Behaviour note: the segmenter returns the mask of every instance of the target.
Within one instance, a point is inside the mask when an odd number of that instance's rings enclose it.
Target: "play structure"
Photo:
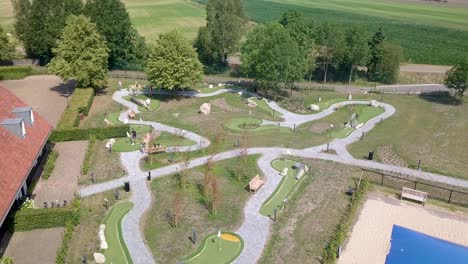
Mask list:
[[[257,174],[249,183],[249,190],[251,193],[255,193],[265,182],[266,180],[265,178],[260,176]]]

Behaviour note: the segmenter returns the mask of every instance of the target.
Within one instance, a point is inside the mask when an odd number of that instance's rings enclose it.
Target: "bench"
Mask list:
[[[409,188],[403,187],[402,190],[400,199],[402,199],[404,198],[412,200],[421,202],[424,205],[427,200],[428,194],[427,192],[417,191],[419,190],[414,190]]]
[[[249,191],[255,193],[264,183],[266,179],[265,178],[260,176],[257,174],[249,183]]]
[[[161,146],[159,147],[153,147],[149,148],[148,153],[149,154],[159,153],[166,152],[166,148],[165,146]]]

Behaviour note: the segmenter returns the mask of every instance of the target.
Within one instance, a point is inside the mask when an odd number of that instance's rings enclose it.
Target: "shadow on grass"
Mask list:
[[[454,106],[463,104],[462,103],[462,101],[455,97],[451,96],[447,92],[443,91],[445,92],[435,92],[427,94],[420,94],[419,97],[420,98],[429,102],[431,102],[446,105],[454,105]]]

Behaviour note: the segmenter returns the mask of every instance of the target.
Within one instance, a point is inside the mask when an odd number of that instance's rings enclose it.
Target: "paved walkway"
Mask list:
[[[304,149],[294,149],[274,147],[256,148],[247,149],[248,154],[262,154],[257,164],[268,179],[263,187],[249,199],[244,210],[244,222],[236,232],[243,238],[245,245],[244,250],[236,260],[235,263],[256,263],[261,256],[269,235],[271,220],[267,217],[260,215],[259,210],[264,201],[273,193],[280,181],[277,171],[271,167],[271,161],[283,155],[288,155],[306,158],[322,159],[357,166],[401,173],[428,180],[468,188],[468,181],[453,178],[441,175],[364,160],[358,160],[352,157],[347,150],[346,146],[360,139],[361,135],[369,131],[380,122],[394,114],[396,109],[388,104],[382,104],[385,112],[369,120],[360,128],[351,133],[347,138],[333,140],[329,146],[336,151],[337,155],[322,153],[326,149],[326,145],[317,146]],[[139,160],[144,156],[140,151],[121,154],[122,163],[128,172],[128,176],[102,183],[89,186],[80,190],[80,195],[83,197],[114,189],[122,186],[124,181],[130,181],[132,190],[131,200],[134,204],[134,208],[123,218],[122,225],[124,239],[134,263],[154,263],[154,259],[147,247],[139,225],[142,216],[149,207],[151,199],[151,194],[146,183],[147,174],[139,169]],[[193,146],[174,148],[170,151],[191,151],[206,147],[210,144],[209,140],[192,132],[185,131],[155,122],[131,120],[127,123],[152,125],[155,129],[175,134],[182,134],[186,137],[198,143]],[[321,112],[309,115],[301,115],[292,113],[280,107],[270,100],[268,103],[271,108],[283,114],[284,121],[280,122],[280,125],[290,127],[322,118],[333,113],[336,104]],[[241,154],[237,149],[191,160],[186,168],[192,168],[205,164],[210,158],[216,161],[232,158]],[[182,168],[182,164],[175,164],[150,171],[153,178],[161,177],[175,173]],[[134,104],[121,98],[129,93],[125,91],[115,92],[113,99],[138,113],[138,107]],[[192,93],[185,93],[186,96],[205,97],[239,90],[227,89],[222,89],[215,92],[206,94]],[[370,104],[366,101],[347,101],[338,104],[342,106],[353,104]],[[126,120],[127,113],[123,112],[119,117],[121,121]],[[263,120],[265,125],[272,122]]]

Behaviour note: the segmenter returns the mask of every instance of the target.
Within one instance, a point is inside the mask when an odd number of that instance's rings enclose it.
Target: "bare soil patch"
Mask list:
[[[51,123],[55,128],[63,112],[67,105],[67,100],[64,95],[68,93],[70,94],[73,92],[75,85],[73,82],[64,83],[59,77],[52,75],[38,75],[34,76],[29,76],[24,79],[18,80],[10,80],[0,81],[0,85],[4,86],[29,105]]]
[[[323,123],[317,123],[312,125],[308,130],[314,133],[320,134],[325,132],[329,130],[330,129],[330,125],[331,124],[322,122]]]
[[[408,167],[408,165],[405,160],[398,156],[398,155],[393,149],[391,145],[387,144],[376,147],[378,148],[377,149],[377,155],[381,162],[387,164],[402,167]]]
[[[400,72],[409,72],[430,73],[441,73],[443,74],[451,68],[451,66],[439,65],[416,64],[415,64],[406,64],[400,66]],[[414,0],[420,2],[422,1],[420,0]],[[407,1],[411,1],[409,0],[405,0],[405,2]]]
[[[230,112],[238,112],[243,111],[240,109],[232,106],[227,103],[224,97],[220,98],[214,99],[208,102],[212,103],[211,104],[223,110]]]

